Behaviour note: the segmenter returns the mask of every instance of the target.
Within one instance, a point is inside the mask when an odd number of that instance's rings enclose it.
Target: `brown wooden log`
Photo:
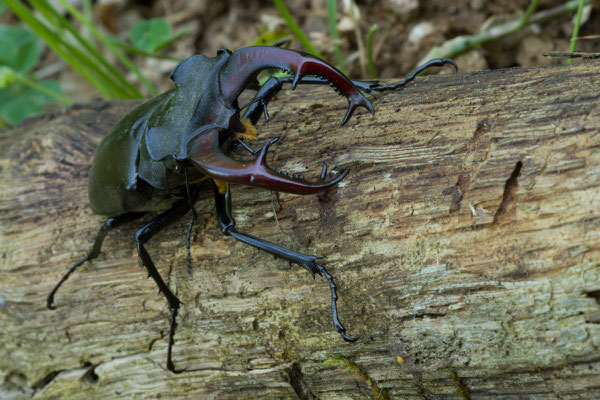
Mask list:
[[[221,235],[217,227],[209,188],[196,203],[200,216],[192,249],[195,268],[191,277],[187,274],[185,256],[186,219],[153,238],[148,247],[157,267],[184,304],[177,329],[173,360],[188,371],[178,376],[165,371],[168,305],[138,264],[133,238],[136,223],[109,236],[99,259],[80,268],[57,293],[57,311],[46,310],[45,297],[70,265],[85,255],[103,219],[93,214],[87,204],[86,178],[94,149],[108,129],[133,105],[126,103],[93,103],[34,120],[0,134],[0,398],[46,398],[343,399],[371,398],[416,399],[466,398],[539,399],[600,398],[600,63],[592,61],[570,66],[527,68],[419,78],[401,91],[378,95],[375,117],[361,110],[345,127],[338,126],[347,105],[328,88],[307,87],[281,93],[270,107],[272,122],[260,127],[260,141],[279,135],[283,139],[272,147],[271,166],[315,176],[324,162],[353,169],[336,190],[321,196],[278,195],[250,187],[234,187],[234,209],[239,229],[299,251],[326,256],[325,265],[338,282],[340,317],[352,335],[361,336],[356,344],[345,343],[331,327],[329,290],[325,280]]]

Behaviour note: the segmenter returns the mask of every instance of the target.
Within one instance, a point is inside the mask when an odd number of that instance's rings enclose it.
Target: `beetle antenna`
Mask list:
[[[244,142],[238,137],[234,134],[234,137],[245,149],[253,155],[254,155],[261,151],[259,150],[254,150]]]
[[[263,99],[260,97],[255,97],[255,98],[247,103],[239,109],[240,111],[255,103],[260,102],[258,103],[263,103]]]
[[[240,108],[240,111],[248,107],[253,104],[258,102],[263,108],[263,110],[265,118],[265,122],[269,122],[270,118],[269,114],[268,113],[266,104],[262,96],[258,96]]]

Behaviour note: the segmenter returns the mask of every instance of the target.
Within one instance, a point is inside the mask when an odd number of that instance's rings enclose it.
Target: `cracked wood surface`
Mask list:
[[[351,334],[362,337],[356,344],[344,343],[331,326],[329,290],[326,281],[219,234],[208,188],[196,204],[201,218],[194,231],[192,277],[186,273],[184,219],[152,239],[147,246],[161,274],[183,302],[174,349],[175,365],[189,370],[177,376],[165,371],[168,323],[167,303],[138,265],[133,238],[137,223],[109,235],[100,258],[76,271],[57,294],[55,312],[45,309],[45,297],[70,265],[85,255],[103,219],[87,207],[87,174],[95,146],[132,103],[83,105],[52,116],[36,119],[0,135],[0,398],[95,398],[342,399],[375,398],[368,384],[357,373],[322,362],[343,355],[392,399],[457,399],[457,389],[473,398],[534,399],[600,398],[600,111],[599,106],[600,62],[589,62],[569,66],[502,70],[421,78],[401,91],[378,95],[375,117],[361,109],[345,127],[338,126],[347,104],[327,87],[282,92],[269,108],[273,121],[260,127],[260,141],[280,135],[283,139],[271,148],[271,165],[308,176],[317,175],[323,162],[353,169],[336,190],[321,196],[278,195],[257,189],[234,186],[234,212],[240,230],[303,252],[326,256],[325,265],[338,282],[340,317]]]

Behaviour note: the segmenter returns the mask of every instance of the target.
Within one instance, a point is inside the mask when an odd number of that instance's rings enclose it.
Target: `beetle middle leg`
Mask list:
[[[224,185],[218,185],[212,180],[215,199],[217,217],[220,229],[225,235],[230,236],[239,241],[266,252],[276,257],[284,259],[297,264],[305,268],[313,275],[318,274],[324,276],[327,280],[330,286],[332,298],[331,304],[333,325],[335,329],[342,337],[345,341],[354,342],[359,338],[352,338],[346,334],[346,329],[339,320],[337,310],[336,302],[338,298],[335,284],[332,277],[325,268],[314,261],[324,257],[303,254],[293,251],[253,236],[239,232],[235,229],[235,223],[231,211],[231,192],[228,184]]]
[[[172,359],[172,346],[174,342],[174,338],[175,330],[177,325],[176,320],[179,308],[182,303],[169,288],[160,275],[144,245],[149,239],[172,223],[183,217],[193,206],[198,194],[197,185],[191,188],[191,193],[189,197],[178,201],[168,210],[160,214],[137,231],[135,235],[136,246],[139,257],[143,265],[148,270],[148,276],[152,278],[158,286],[159,290],[165,297],[168,303],[170,311],[170,319],[168,343],[167,358],[167,369],[174,373],[181,373],[186,369],[175,369]]]
[[[188,275],[192,275],[193,264],[191,256],[191,243],[192,229],[194,224],[198,218],[198,215],[194,205],[195,200],[189,180],[187,167],[183,166],[184,177],[185,181],[186,196],[192,215],[189,222],[186,239],[186,247],[187,269]]]

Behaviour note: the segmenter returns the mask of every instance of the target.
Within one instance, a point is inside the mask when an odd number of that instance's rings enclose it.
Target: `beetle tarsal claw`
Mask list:
[[[319,264],[315,262],[315,260],[324,258],[322,257],[315,257],[310,260],[311,267],[317,269],[320,274],[325,277],[329,284],[331,291],[331,304],[332,316],[333,324],[335,329],[342,337],[345,341],[350,342],[355,342],[360,338],[355,338],[351,337],[346,334],[346,328],[343,326],[338,317],[337,306],[336,302],[338,298],[337,291],[337,287],[334,282],[333,276],[329,274],[325,268]]]
[[[344,332],[346,331],[341,331],[343,332],[339,332],[343,339],[348,342],[352,343],[357,341],[361,338],[359,337],[354,338],[349,336]]]
[[[338,180],[338,181],[342,179],[349,173],[350,169],[349,167],[346,168],[340,172],[337,168],[337,167],[332,168],[328,173],[327,168],[328,168],[327,164],[324,164],[320,174],[319,179],[322,183],[326,183],[326,178],[328,174],[334,176],[334,180]]]
[[[324,164],[323,166],[319,177],[321,181],[324,181],[327,173],[327,164]]]

